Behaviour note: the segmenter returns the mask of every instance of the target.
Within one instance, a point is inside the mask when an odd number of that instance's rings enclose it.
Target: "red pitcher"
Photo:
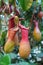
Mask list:
[[[28,28],[27,28],[24,26],[20,24],[19,27],[21,28],[22,38],[20,42],[19,53],[21,58],[27,58],[29,56],[30,52],[30,44],[28,38]]]
[[[16,33],[18,30],[18,28],[13,29],[12,27],[9,31],[9,36],[6,43],[5,42],[4,50],[7,54],[8,53],[12,51],[13,51],[15,44],[14,38]]]

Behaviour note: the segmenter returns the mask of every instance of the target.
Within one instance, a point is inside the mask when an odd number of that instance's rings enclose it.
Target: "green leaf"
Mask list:
[[[2,38],[6,38],[5,37],[7,33],[7,31],[3,31],[5,32],[2,32]]]
[[[33,2],[33,0],[19,0],[21,6],[24,11],[28,10],[31,6]]]
[[[4,1],[7,5],[9,2],[9,0],[4,0]]]
[[[0,40],[0,45],[2,45],[3,46],[5,42],[7,31],[3,31],[5,32],[2,32]]]
[[[27,62],[21,62],[17,65],[31,65]]]
[[[20,63],[10,64],[11,65],[30,65],[30,63],[26,62],[18,62]]]
[[[13,5],[14,5],[15,0],[9,0],[9,3]]]
[[[43,11],[43,0],[42,0],[41,4],[42,8]]]
[[[39,65],[36,63],[30,63],[30,65]]]
[[[33,63],[23,62],[18,62],[20,63],[10,64],[11,65],[39,65],[37,63]]]
[[[0,65],[9,65],[11,63],[10,56],[9,55],[5,55],[1,57],[0,60]]]
[[[43,58],[43,52],[39,53],[36,55],[40,58]],[[43,49],[42,48],[42,50],[43,50]]]

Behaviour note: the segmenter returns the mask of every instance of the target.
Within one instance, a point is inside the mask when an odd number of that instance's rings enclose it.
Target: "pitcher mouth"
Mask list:
[[[19,27],[14,27],[9,30],[11,31],[18,31],[19,29]]]
[[[31,27],[26,27],[21,24],[19,24],[19,26],[20,28],[29,30],[30,28]]]

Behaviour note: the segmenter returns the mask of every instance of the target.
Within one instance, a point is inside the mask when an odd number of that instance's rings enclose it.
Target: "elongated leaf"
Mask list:
[[[24,11],[28,10],[31,6],[33,1],[34,0],[19,0],[21,6]]]

